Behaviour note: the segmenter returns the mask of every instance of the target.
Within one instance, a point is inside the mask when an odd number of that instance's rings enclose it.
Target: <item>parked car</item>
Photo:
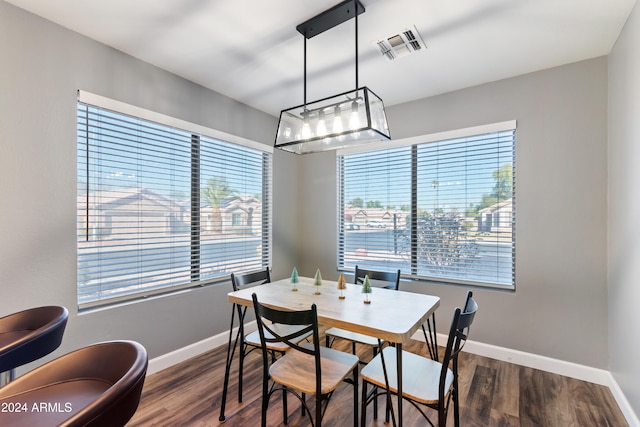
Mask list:
[[[347,230],[359,230],[361,226],[350,221],[345,221],[344,225],[344,229]]]
[[[375,220],[374,220],[367,222],[367,227],[372,228],[386,228],[386,224],[384,222]]]

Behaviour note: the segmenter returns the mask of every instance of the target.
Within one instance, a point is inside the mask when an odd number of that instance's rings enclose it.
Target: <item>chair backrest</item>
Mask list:
[[[0,339],[0,372],[4,372],[38,359],[57,349],[61,343],[68,318],[68,310],[61,306],[43,306],[22,311],[0,318],[0,334],[13,339]]]
[[[237,291],[243,287],[253,284],[263,284],[271,282],[269,269],[268,267],[263,270],[255,272],[242,275],[236,275],[233,273],[231,273],[231,280],[234,291]]]
[[[440,402],[444,402],[444,397],[447,391],[445,388],[449,365],[451,364],[454,377],[454,384],[457,384],[457,362],[459,353],[464,346],[469,336],[470,328],[477,312],[478,306],[472,296],[472,292],[468,290],[463,311],[459,308],[455,308],[448,339],[442,364],[442,369],[440,374],[439,393]]]
[[[370,280],[379,281],[390,282],[383,288],[398,290],[400,281],[401,272],[398,268],[397,272],[391,272],[379,271],[364,269],[360,269],[356,264],[355,268],[354,279],[354,284],[362,284],[365,276],[368,276]]]
[[[116,426],[125,425],[135,413],[139,404],[148,365],[148,357],[146,349],[139,343],[132,341],[112,341],[95,344],[79,351],[85,350],[86,354],[79,354],[77,363],[86,369],[84,375],[88,376],[93,371],[96,378],[103,378],[112,385],[97,399],[91,403],[62,426],[68,427],[77,426]]]
[[[41,425],[44,416],[47,424],[67,427],[86,426],[124,426],[134,414],[138,407],[148,364],[148,357],[145,348],[137,342],[129,341],[109,341],[88,346],[66,354],[39,367],[19,377],[0,389],[0,401],[20,395],[25,401],[60,402],[64,405],[59,412],[49,413],[32,412],[21,415],[18,425]]]
[[[317,396],[321,395],[321,375],[320,352],[318,325],[316,304],[313,304],[309,310],[290,311],[284,311],[271,308],[263,305],[258,301],[255,292],[252,296],[256,319],[262,347],[264,378],[268,378],[268,367],[269,353],[265,344],[278,342],[286,344],[291,349],[315,356],[316,384],[316,388]],[[305,327],[296,330],[285,336],[281,335],[271,327],[275,324],[297,325]],[[312,346],[307,346],[298,344],[311,332]],[[264,323],[264,320],[268,320],[271,324]]]

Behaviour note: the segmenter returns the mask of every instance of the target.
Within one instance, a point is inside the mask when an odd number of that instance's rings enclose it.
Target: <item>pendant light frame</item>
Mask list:
[[[347,0],[295,27],[304,37],[304,104],[281,111],[274,147],[299,154],[331,150],[375,141],[390,140],[390,135],[382,100],[368,88],[358,86],[358,15],[365,12],[364,6],[357,0]],[[306,40],[355,17],[355,89],[312,102],[307,102],[307,58]]]

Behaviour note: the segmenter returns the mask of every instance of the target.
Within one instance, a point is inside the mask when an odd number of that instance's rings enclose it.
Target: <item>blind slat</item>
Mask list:
[[[231,272],[249,271],[267,267],[271,261],[270,235],[271,153],[219,140],[84,103],[78,102],[77,114],[78,168],[78,301],[81,306],[90,306],[163,292],[225,277]],[[193,152],[200,153],[195,162]]]
[[[385,270],[402,270],[403,275],[421,279],[504,287],[513,287],[515,283],[515,130],[501,130],[486,134],[472,135],[448,140],[402,145],[382,150],[346,153],[338,155],[338,225],[338,268],[358,267]]]

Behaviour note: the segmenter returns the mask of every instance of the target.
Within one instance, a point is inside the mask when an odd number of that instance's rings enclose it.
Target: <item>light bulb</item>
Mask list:
[[[305,140],[310,138],[311,136],[311,132],[309,123],[305,121],[303,124],[301,133],[302,139],[304,139]]]
[[[327,130],[325,120],[324,112],[320,110],[319,115],[319,120],[318,122],[316,135],[321,136],[323,136],[327,134]]]
[[[334,110],[334,114],[333,129],[333,133],[339,133],[343,132],[343,125],[341,115],[341,111],[340,109],[337,105]]]
[[[352,102],[352,107],[349,124],[350,129],[353,130],[360,128],[360,124],[359,111],[358,103],[355,101]]]
[[[311,136],[311,131],[309,123],[309,114],[307,110],[302,113],[303,121],[301,132],[301,136],[303,140],[309,139]]]

